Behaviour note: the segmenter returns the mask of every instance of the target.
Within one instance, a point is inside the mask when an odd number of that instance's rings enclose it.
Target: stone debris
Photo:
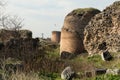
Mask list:
[[[89,71],[85,71],[85,77],[94,77],[95,76],[108,74],[109,75],[120,75],[120,69],[116,68],[112,69],[96,69]]]
[[[89,71],[85,71],[85,77],[93,77],[99,75],[106,74],[106,70],[108,69],[96,69]]]
[[[120,75],[120,69],[116,69],[118,68],[114,69],[107,69],[106,74],[116,75]]]
[[[63,51],[60,56],[61,56],[61,59],[72,59],[76,56],[74,54],[64,51]]]
[[[95,74],[91,71],[85,71],[85,77],[93,77],[94,75]]]
[[[69,66],[67,67],[62,71],[61,75],[61,79],[66,80],[72,80],[74,78],[75,74],[74,70],[73,72],[70,66]]]
[[[111,59],[113,58],[108,51],[103,51],[101,54],[102,60],[107,61],[113,60]]]
[[[107,69],[96,69],[95,71],[95,75],[100,75],[105,74]]]

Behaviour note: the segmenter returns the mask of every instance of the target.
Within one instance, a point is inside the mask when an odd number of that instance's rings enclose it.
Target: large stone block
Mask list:
[[[67,67],[62,71],[61,75],[61,79],[66,80],[72,80],[73,77],[75,77],[75,73],[69,65],[68,67]]]

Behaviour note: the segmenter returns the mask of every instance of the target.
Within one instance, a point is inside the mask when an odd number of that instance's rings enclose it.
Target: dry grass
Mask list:
[[[43,80],[39,78],[38,74],[34,73],[35,72],[28,73],[24,73],[20,72],[22,73],[16,72],[18,73],[13,73],[9,78],[8,80]]]
[[[1,73],[3,77],[3,80],[60,80],[60,74],[65,67],[68,66],[72,66],[76,73],[80,73],[82,76],[77,80],[79,80],[84,77],[84,72],[87,71],[91,70],[95,68],[112,68],[116,67],[119,68],[120,66],[120,61],[119,63],[120,58],[116,58],[115,56],[119,54],[120,53],[112,53],[112,57],[113,55],[115,58],[111,61],[106,61],[108,62],[103,61],[99,55],[91,56],[93,57],[88,57],[88,54],[84,53],[78,56],[73,59],[69,60],[69,59],[62,60],[64,59],[60,59],[59,54],[59,45],[56,46],[52,45],[46,45],[46,44],[40,48],[43,50],[35,51],[30,52],[29,50],[26,50],[29,54],[30,55],[21,53],[22,54],[21,57],[17,57],[15,56],[19,54],[13,55],[13,60],[7,59],[4,61],[5,60],[1,60],[1,64],[2,68],[0,71],[0,75]],[[5,64],[10,64],[17,63],[18,65],[18,62],[22,62],[23,66],[24,66],[24,70],[22,71],[12,72],[10,75],[9,73],[5,68]],[[57,75],[55,74],[53,73],[57,73]],[[17,60],[19,61],[16,61]]]

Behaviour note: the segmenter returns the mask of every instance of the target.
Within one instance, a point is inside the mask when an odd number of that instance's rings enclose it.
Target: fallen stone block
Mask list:
[[[116,69],[118,68],[114,69],[107,69],[106,74],[119,75],[120,75],[120,69]]]
[[[71,80],[75,77],[75,73],[69,65],[68,67],[67,67],[62,71],[61,75],[61,79],[66,80]]]
[[[113,60],[111,59],[113,58],[108,51],[103,51],[101,54],[102,60],[107,61]]]
[[[105,74],[107,69],[96,69],[95,71],[95,75],[100,75]]]

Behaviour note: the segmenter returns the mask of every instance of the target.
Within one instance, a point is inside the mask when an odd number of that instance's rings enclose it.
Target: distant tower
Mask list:
[[[61,42],[60,41],[61,32],[59,31],[52,31],[51,41],[57,43]]]

